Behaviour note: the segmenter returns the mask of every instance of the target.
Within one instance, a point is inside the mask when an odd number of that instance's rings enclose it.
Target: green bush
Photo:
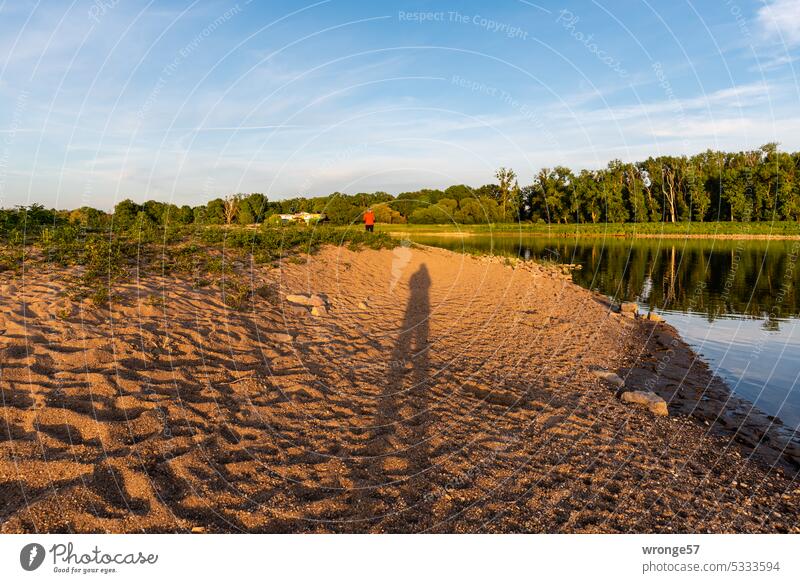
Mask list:
[[[67,266],[82,266],[84,271],[72,289],[73,297],[88,298],[97,305],[106,305],[111,298],[114,285],[125,280],[134,265],[140,272],[149,270],[165,274],[173,273],[192,274],[199,288],[217,280],[221,287],[225,304],[240,310],[253,295],[274,301],[277,291],[265,288],[254,290],[238,279],[233,263],[250,258],[257,263],[273,264],[280,259],[303,263],[305,254],[316,253],[323,245],[346,245],[355,250],[364,246],[376,249],[394,247],[396,242],[386,233],[368,233],[359,228],[344,228],[321,225],[294,224],[285,226],[263,226],[258,229],[213,226],[159,225],[149,219],[143,210],[139,210],[135,218],[131,219],[130,228],[93,232],[78,222],[58,222],[39,226],[34,237],[30,232],[16,228],[5,232],[6,244],[0,247],[0,271],[18,270],[26,257]],[[10,222],[19,221],[18,213],[10,219],[7,215],[3,220]]]

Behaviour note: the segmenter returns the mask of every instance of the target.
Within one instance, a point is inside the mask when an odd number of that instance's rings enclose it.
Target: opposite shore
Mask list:
[[[629,223],[594,225],[547,225],[529,224],[455,225],[404,224],[378,224],[376,230],[400,237],[409,235],[455,237],[492,236],[505,237],[511,236],[553,238],[627,238],[660,239],[781,240],[800,240],[800,223],[781,222],[773,225],[762,223],[716,223],[644,224],[638,225]]]

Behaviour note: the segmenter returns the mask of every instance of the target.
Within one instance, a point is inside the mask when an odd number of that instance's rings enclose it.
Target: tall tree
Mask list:
[[[223,199],[224,203],[224,211],[225,221],[227,225],[230,225],[236,217],[240,205],[241,195],[236,194],[227,196]]]
[[[509,168],[502,167],[494,174],[498,181],[501,210],[504,221],[512,204],[513,183],[515,183],[517,177],[515,172]]]

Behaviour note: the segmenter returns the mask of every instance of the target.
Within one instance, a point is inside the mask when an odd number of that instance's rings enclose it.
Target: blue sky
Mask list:
[[[741,150],[777,140],[785,150],[800,150],[800,61],[800,0],[657,1],[653,0],[444,2],[266,2],[228,1],[136,2],[128,0],[0,1],[0,207],[37,202],[61,208],[89,205],[107,209],[126,197],[196,204],[230,192],[265,192],[270,198],[379,190],[392,192],[462,183],[479,185],[490,181],[497,166],[511,166],[526,184],[542,166],[599,167],[610,159],[637,160],[649,155],[691,153],[708,148]]]

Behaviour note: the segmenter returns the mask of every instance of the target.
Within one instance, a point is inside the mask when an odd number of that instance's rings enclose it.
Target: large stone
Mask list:
[[[632,403],[646,406],[651,413],[661,416],[668,416],[668,409],[665,400],[651,391],[627,391],[621,395],[621,401],[628,403]]]
[[[313,306],[311,309],[311,314],[314,316],[322,317],[323,316],[327,316],[328,314],[327,309],[323,306]]]
[[[274,333],[269,336],[275,341],[283,343],[288,343],[293,341],[293,337],[289,334],[285,333]]]
[[[606,370],[599,369],[592,371],[594,375],[604,380],[617,387],[622,387],[624,383],[623,379],[617,374]]]
[[[286,300],[291,303],[306,306],[324,306],[325,302],[323,298],[317,295],[290,294],[286,296]]]
[[[665,319],[658,314],[654,312],[649,312],[648,315],[648,320],[656,322],[663,322],[664,320]]]
[[[623,314],[631,316],[636,316],[638,312],[638,305],[634,302],[625,302],[620,305],[620,310]]]

